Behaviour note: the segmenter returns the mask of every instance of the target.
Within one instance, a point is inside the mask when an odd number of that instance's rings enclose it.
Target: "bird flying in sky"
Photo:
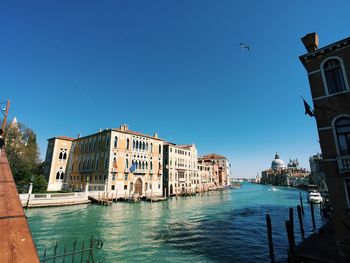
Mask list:
[[[245,51],[249,51],[250,50],[250,46],[248,44],[244,43],[240,43],[239,45],[241,49],[241,50]]]

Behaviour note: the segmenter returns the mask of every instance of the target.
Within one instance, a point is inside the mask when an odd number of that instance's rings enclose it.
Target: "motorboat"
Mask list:
[[[314,203],[322,203],[323,201],[323,199],[321,195],[318,191],[310,191],[308,194],[308,201]]]

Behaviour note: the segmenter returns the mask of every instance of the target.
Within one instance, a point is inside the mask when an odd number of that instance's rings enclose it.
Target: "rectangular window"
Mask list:
[[[127,190],[127,185],[124,185],[124,190]]]
[[[128,174],[125,174],[125,176],[124,180],[127,181],[128,181]]]
[[[115,186],[113,184],[111,187],[111,190],[115,190]]]

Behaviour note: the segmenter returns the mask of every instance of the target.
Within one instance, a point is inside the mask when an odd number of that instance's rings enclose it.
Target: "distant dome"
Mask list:
[[[281,159],[280,158],[278,154],[276,152],[275,158],[272,162],[271,164],[271,168],[275,170],[281,169],[286,167],[285,166],[285,165],[283,160]]]

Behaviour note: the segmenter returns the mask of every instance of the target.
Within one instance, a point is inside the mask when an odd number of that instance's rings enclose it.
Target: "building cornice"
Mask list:
[[[309,53],[307,53],[301,56],[299,56],[300,61],[302,62],[305,67],[306,63],[321,56],[323,56],[330,52],[334,52],[335,50],[339,50],[348,47],[350,44],[350,37],[344,39],[321,48]]]

